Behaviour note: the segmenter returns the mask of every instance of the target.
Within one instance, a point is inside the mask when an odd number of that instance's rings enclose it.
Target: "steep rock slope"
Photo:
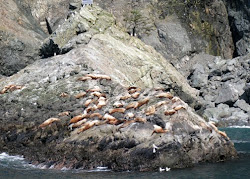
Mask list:
[[[163,87],[166,89],[174,89],[174,92],[180,96],[191,105],[194,106],[198,104],[197,95],[198,95],[197,91],[189,86],[184,77],[158,53],[153,48],[142,43],[139,39],[132,37],[125,33],[123,31],[121,27],[119,28],[115,26],[115,21],[114,17],[99,8],[95,7],[92,11],[81,11],[70,18],[49,38],[45,42],[41,48],[41,52],[46,56],[50,56],[55,53],[65,53],[75,48],[79,48],[78,50],[74,50],[69,53],[74,54],[73,58],[78,58],[78,56],[84,56],[86,60],[86,64],[94,69],[97,69],[115,78],[121,84],[125,86],[133,85],[143,87]]]
[[[1,39],[0,48],[0,74],[5,76],[9,76],[17,72],[21,69],[39,59],[39,48],[44,39],[58,27],[67,17],[71,13],[70,6],[70,2],[74,4],[75,0],[65,0],[61,1],[55,0],[34,0],[30,1],[26,0],[21,1],[17,0],[10,0],[8,1],[0,0],[0,12],[1,10],[0,19],[0,41]]]
[[[215,127],[212,123],[208,123],[203,119],[194,113],[193,109],[179,98],[170,93],[182,93],[184,98],[195,99],[196,91],[183,81],[183,77],[160,55],[152,48],[144,44],[139,40],[129,36],[114,24],[114,20],[111,15],[97,7],[83,8],[65,23],[44,44],[42,48],[44,53],[52,45],[60,53],[65,52],[74,46],[73,50],[65,54],[39,60],[28,66],[11,77],[0,79],[0,86],[1,90],[0,99],[1,108],[0,113],[0,150],[23,155],[34,162],[43,163],[48,167],[53,166],[59,170],[63,167],[90,169],[99,166],[106,166],[114,170],[156,170],[160,167],[170,167],[177,168],[190,166],[195,163],[207,161],[219,161],[236,157],[236,152],[232,143],[226,135]],[[43,122],[48,119],[47,124]]]
[[[0,32],[0,41],[1,39],[0,48],[0,74],[7,76],[9,76],[15,73],[26,66],[26,65],[31,63],[35,61],[38,57],[38,49],[43,40],[46,36],[46,35],[35,20],[30,14],[29,12],[25,10],[20,8],[13,0],[5,1],[1,0],[0,3],[1,14],[0,25],[1,23]]]
[[[176,64],[183,56],[202,52],[217,56],[221,56],[224,58],[232,58],[234,49],[228,18],[227,10],[223,1],[212,0],[200,1],[165,0],[131,1],[133,0],[125,1],[119,0],[113,1],[109,0],[105,1],[97,0],[96,2],[102,7],[110,11],[118,18],[118,22],[122,23],[126,28],[128,33],[135,35],[135,34],[147,44],[152,46],[173,64]]]

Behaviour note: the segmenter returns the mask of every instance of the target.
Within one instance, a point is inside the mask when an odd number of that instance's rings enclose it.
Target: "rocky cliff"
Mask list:
[[[229,0],[230,1],[225,1],[225,2],[227,6],[229,19],[231,30],[233,34],[233,38],[236,49],[234,55],[235,56],[241,56],[249,54],[250,50],[250,33],[249,29],[250,29],[249,25],[250,13],[250,2],[246,0],[241,0],[237,1]]]
[[[135,1],[130,0],[125,2],[121,0],[111,1],[110,0],[106,1],[97,0],[97,3],[102,7],[108,10],[118,17],[118,21],[126,27],[127,32],[138,37],[147,44],[151,45],[167,59],[171,61],[172,64],[176,64],[180,59],[186,55],[188,55],[202,52],[217,56],[221,56],[224,58],[232,58],[234,47],[228,19],[227,10],[225,4],[220,0],[191,1],[173,0],[161,0],[147,1],[143,0]]]
[[[15,2],[11,0],[7,2],[2,0],[0,2],[1,15],[0,37],[1,44],[0,42],[0,74],[5,76],[9,76],[17,72],[24,67],[38,59],[39,47],[46,36],[46,33],[42,30],[37,22],[31,14],[29,10],[19,7]]]
[[[195,107],[197,103],[197,91],[189,85],[183,76],[163,57],[153,48],[145,44],[135,37],[131,37],[117,22],[113,16],[97,6],[82,8],[76,11],[48,37],[40,47],[40,56],[49,58],[41,59],[26,67],[14,75],[0,78],[0,100],[1,104],[0,117],[0,151],[24,155],[29,160],[59,169],[63,167],[91,169],[100,166],[106,166],[114,170],[138,170],[142,171],[155,170],[161,167],[181,168],[191,166],[195,163],[209,161],[220,161],[236,157],[236,152],[230,139],[212,123],[208,123],[194,112],[192,108],[180,98],[182,98]]]

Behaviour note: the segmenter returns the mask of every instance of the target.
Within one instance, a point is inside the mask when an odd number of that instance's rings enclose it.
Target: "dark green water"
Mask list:
[[[15,156],[9,156],[6,154],[0,154],[0,179],[26,179],[30,178],[35,179],[44,178],[48,179],[52,178],[69,179],[69,178],[76,179],[86,179],[90,178],[97,179],[104,179],[117,178],[126,179],[139,178],[148,179],[155,178],[159,179],[168,178],[192,178],[209,178],[213,179],[218,178],[218,179],[225,178],[231,179],[232,178],[246,179],[250,179],[250,128],[227,128],[221,129],[227,132],[228,136],[234,141],[236,149],[239,153],[239,158],[234,160],[225,162],[217,163],[213,163],[201,164],[191,168],[170,170],[169,172],[157,172],[159,171],[151,172],[120,172],[118,173],[110,171],[102,171],[98,170],[92,171],[79,171],[73,170],[58,171],[46,169],[42,169],[36,168],[26,163],[23,158]]]

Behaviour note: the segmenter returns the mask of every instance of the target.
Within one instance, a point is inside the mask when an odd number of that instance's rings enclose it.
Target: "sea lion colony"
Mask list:
[[[77,134],[83,133],[85,131],[95,126],[106,125],[113,125],[118,126],[118,130],[125,128],[134,123],[152,123],[152,135],[155,133],[165,133],[169,132],[167,125],[158,125],[151,121],[151,116],[158,116],[160,114],[171,119],[172,116],[176,114],[177,116],[179,110],[187,110],[188,105],[184,102],[178,97],[174,96],[169,92],[165,92],[164,89],[156,88],[153,90],[143,90],[137,87],[129,87],[125,90],[126,92],[118,95],[114,97],[108,98],[109,94],[104,91],[100,86],[95,85],[95,86],[88,89],[75,95],[75,98],[79,100],[85,100],[82,113],[72,117],[69,122],[69,130],[76,130]],[[78,81],[87,82],[90,80],[103,80],[111,81],[110,77],[106,75],[94,74],[88,74],[84,76],[77,79]],[[196,124],[210,130],[212,132],[213,130],[218,133],[222,136],[228,138],[223,132],[219,131],[215,125],[210,123],[206,124],[204,123],[202,124]],[[43,123],[39,126],[45,127],[49,125],[53,122],[60,121],[58,120],[51,120],[50,119],[51,123],[45,122],[49,120],[49,119]],[[69,115],[68,111],[58,114],[58,116],[65,115]]]
[[[155,133],[165,133],[169,132],[167,125],[157,125],[149,118],[163,114],[163,115],[171,119],[171,116],[178,115],[178,110],[187,110],[188,105],[178,97],[174,96],[169,92],[165,92],[164,89],[156,88],[153,90],[143,90],[137,87],[131,87],[127,88],[125,93],[120,94],[112,98],[108,98],[109,94],[104,91],[100,86],[96,85],[73,96],[78,100],[85,100],[82,113],[72,117],[68,123],[70,130],[76,130],[78,135],[79,134],[95,126],[106,125],[113,125],[118,126],[118,130],[125,128],[134,123],[152,123],[152,135]],[[104,80],[111,81],[111,77],[106,75],[94,74],[88,74],[77,79],[78,81],[87,82],[91,80]],[[58,114],[58,117],[52,117],[46,120],[41,125],[40,123],[39,128],[44,128],[55,122],[59,122],[61,116],[70,116],[70,111],[65,111]],[[222,136],[228,138],[224,132],[218,130],[214,124],[210,123],[206,124],[196,124],[210,130],[212,132],[213,130]],[[20,85],[8,85],[1,90],[1,94],[24,88]],[[59,97],[70,97],[68,93],[64,92],[59,95]]]

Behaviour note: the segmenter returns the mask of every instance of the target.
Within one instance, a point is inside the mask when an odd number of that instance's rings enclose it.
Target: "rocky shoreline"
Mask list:
[[[181,168],[191,166],[198,162],[213,161],[221,161],[233,158],[237,155],[232,143],[226,135],[226,134],[218,130],[212,123],[208,123],[200,117],[184,102],[180,98],[172,96],[169,92],[165,92],[160,89],[147,89],[131,88],[128,90],[109,80],[104,79],[96,80],[90,79],[86,81],[77,81],[73,76],[67,80],[72,81],[68,85],[81,87],[85,93],[79,93],[73,96],[69,94],[55,95],[51,94],[49,104],[44,104],[39,100],[28,105],[20,101],[16,101],[15,105],[22,107],[17,115],[21,115],[16,121],[11,115],[7,116],[7,111],[10,112],[7,103],[5,110],[5,119],[2,123],[1,128],[1,146],[0,150],[23,155],[35,164],[42,164],[47,166],[48,168],[53,165],[55,169],[70,168],[74,168],[92,169],[98,166],[105,166],[115,171],[133,170],[146,171],[156,170],[161,166],[165,166],[173,168]],[[41,125],[46,116],[57,118],[60,120],[47,125]],[[20,95],[27,89],[23,88],[12,92]],[[94,122],[98,122],[89,129],[85,126]],[[100,105],[100,102],[103,97],[105,101],[105,105]],[[8,98],[14,94],[10,93],[3,94]],[[38,110],[38,113],[30,110]],[[60,87],[60,83],[55,85]],[[115,109],[125,109],[121,111]],[[8,104],[12,105],[13,101]],[[154,150],[154,145],[157,146]]]
[[[33,60],[10,70],[6,73],[7,64],[0,71],[0,135],[0,151],[12,154],[20,154],[35,164],[41,164],[58,169],[65,167],[74,168],[92,169],[98,166],[105,166],[115,171],[133,170],[142,171],[156,170],[160,167],[181,168],[188,167],[201,162],[214,162],[227,160],[237,157],[237,153],[231,141],[223,131],[219,131],[216,126],[249,125],[250,112],[249,99],[249,69],[250,61],[249,54],[228,60],[215,56],[196,52],[190,54],[191,48],[184,52],[177,58],[165,59],[169,54],[159,53],[151,46],[145,44],[136,37],[129,35],[127,31],[113,15],[97,6],[80,8],[78,3],[71,3],[67,19],[61,20],[65,15],[58,17],[58,21],[52,17],[46,21],[52,22],[51,27],[53,33],[43,40],[46,35],[39,32],[32,47],[32,54],[26,56]],[[168,24],[159,23],[165,40],[160,42],[166,43],[172,32]],[[9,49],[21,58],[29,48],[14,47]],[[171,22],[174,27],[179,28],[181,23],[173,18]],[[182,37],[191,38],[183,27],[180,32]],[[44,14],[31,20],[31,16],[29,23],[33,26],[35,21],[42,18]],[[232,51],[231,44],[225,44],[223,51]],[[139,37],[148,44],[145,37]],[[33,44],[25,42],[22,46]],[[171,38],[177,43],[179,39]],[[183,45],[187,47],[191,41]],[[7,50],[4,56],[7,60]],[[40,14],[33,9],[33,13]],[[16,4],[23,7],[25,4]],[[174,49],[168,49],[168,53]],[[42,41],[42,46],[38,45]]]

